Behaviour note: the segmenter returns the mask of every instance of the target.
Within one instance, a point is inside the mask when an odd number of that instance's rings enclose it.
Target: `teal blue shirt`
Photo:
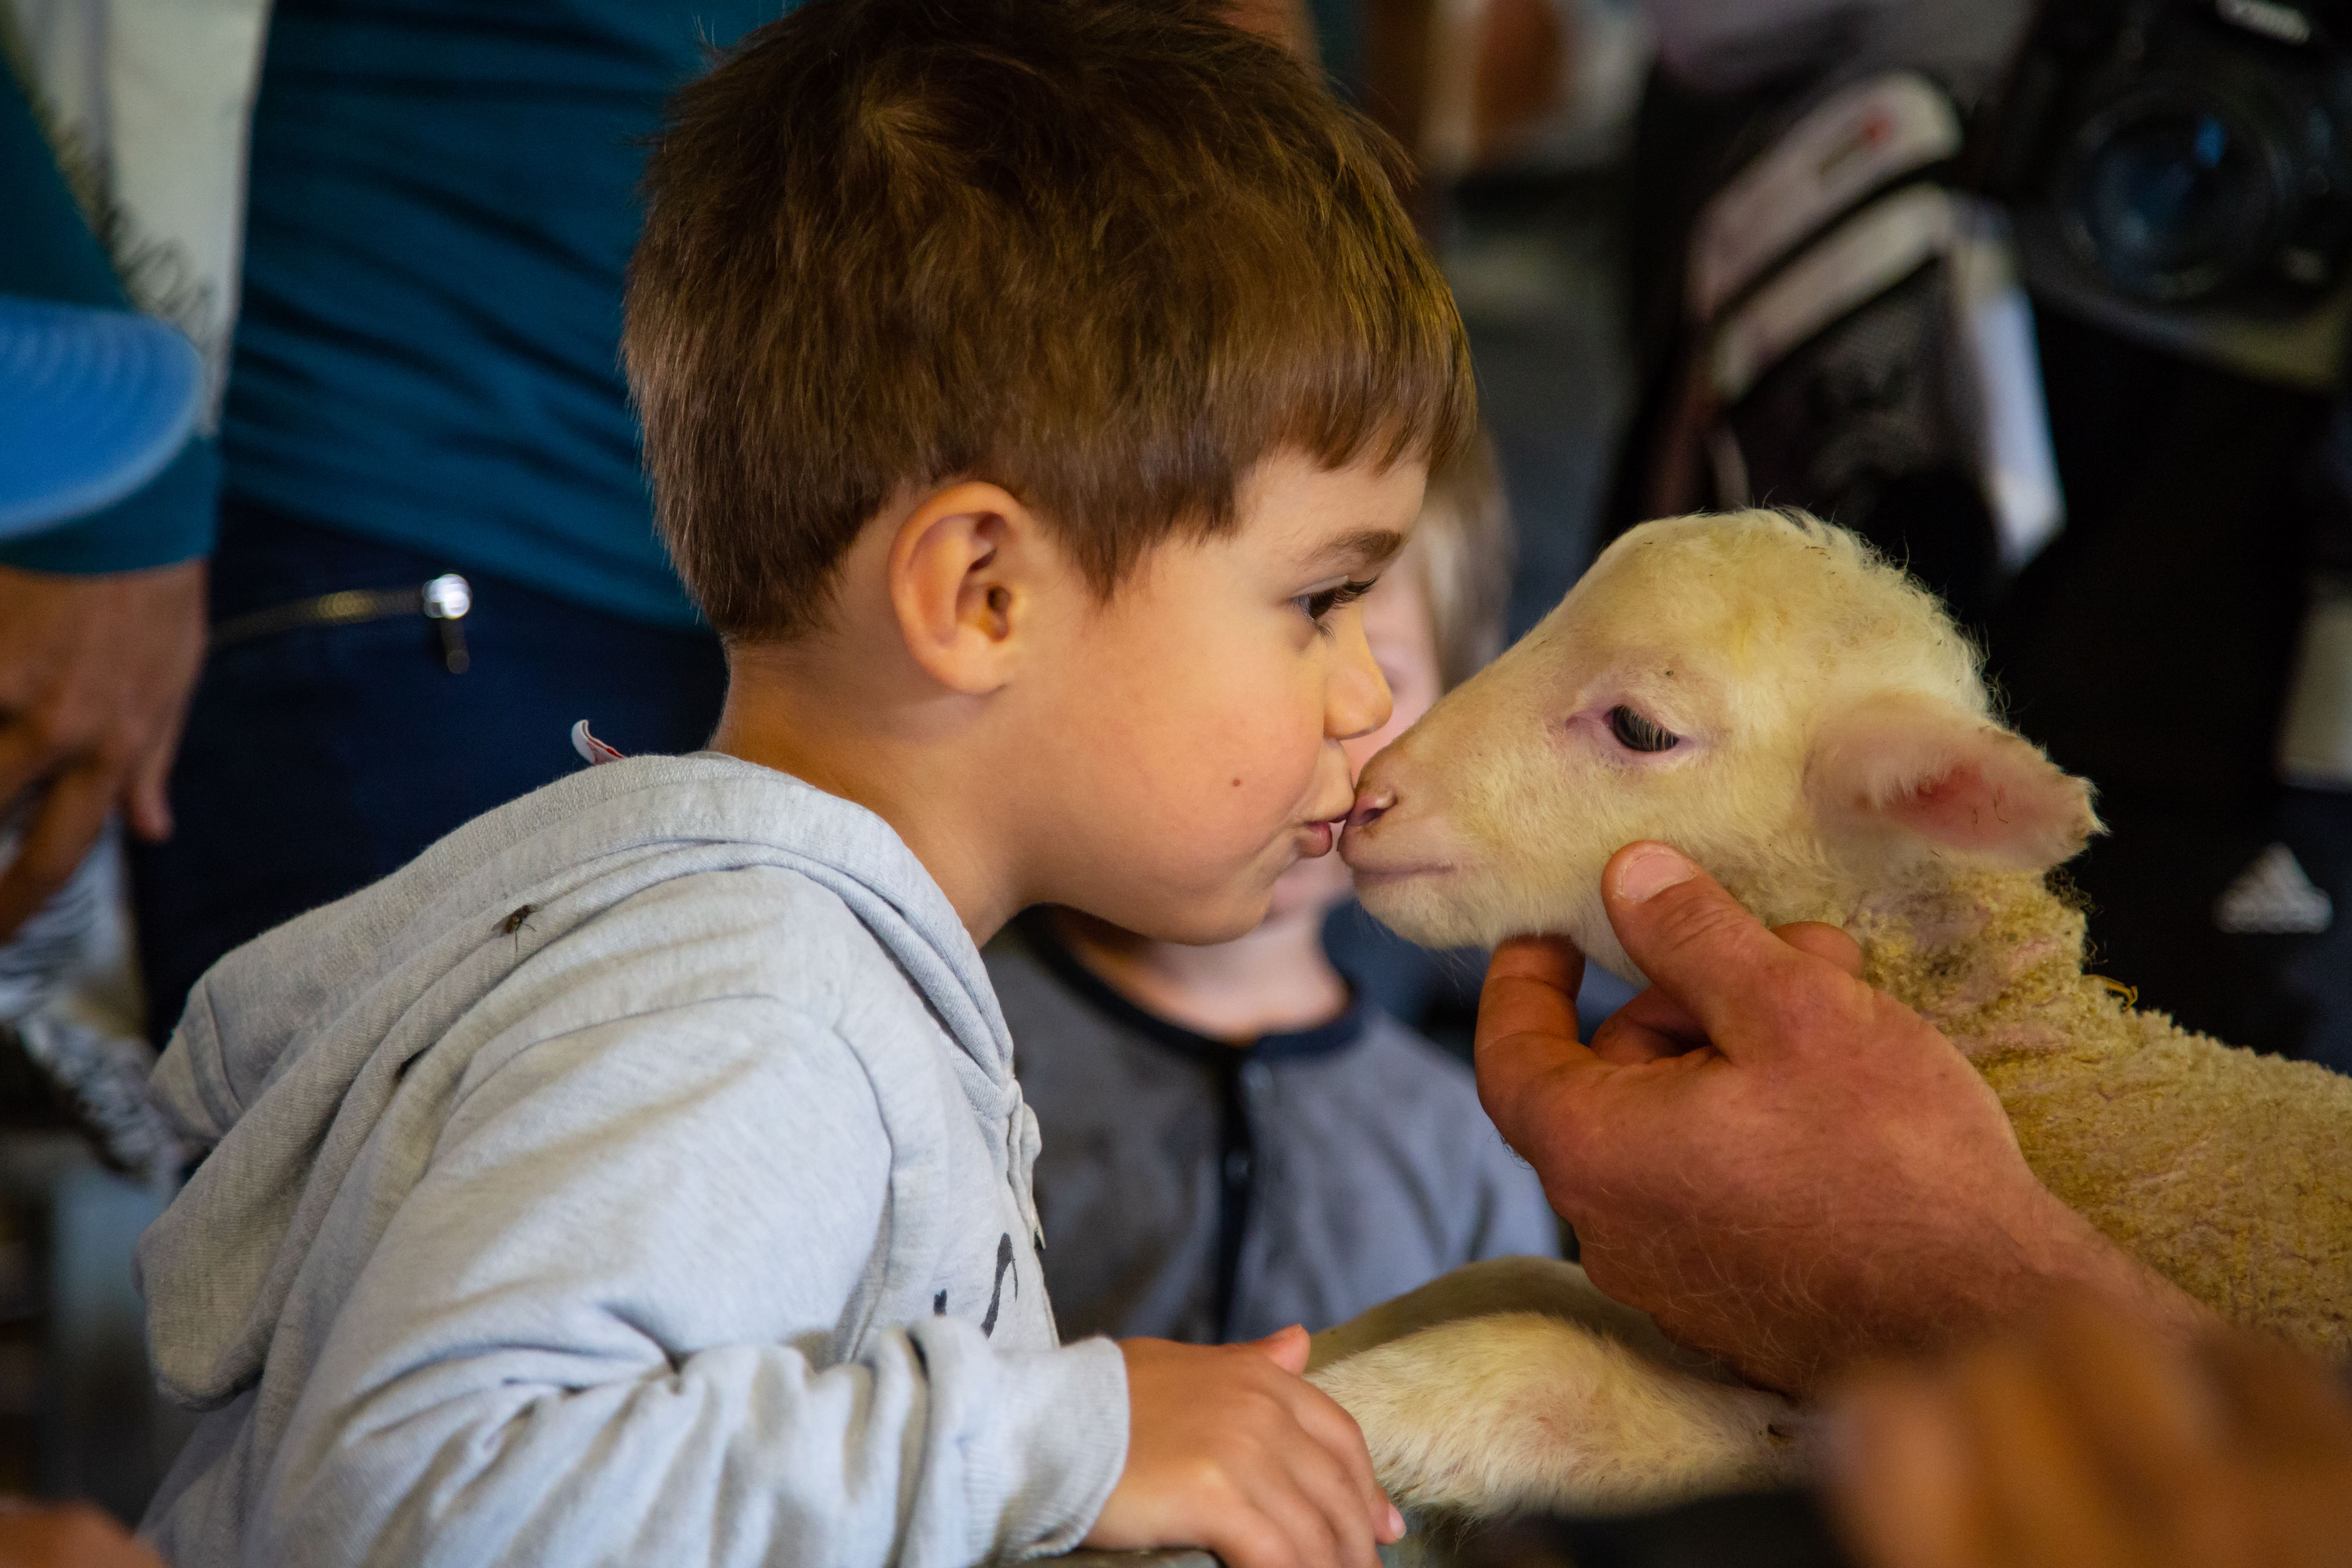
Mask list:
[[[223,433],[226,490],[329,528],[426,552],[573,601],[648,622],[692,626],[696,617],[658,543],[618,355],[624,270],[641,223],[636,184],[667,96],[753,26],[782,13],[783,0],[278,0],[253,123],[244,294]]]

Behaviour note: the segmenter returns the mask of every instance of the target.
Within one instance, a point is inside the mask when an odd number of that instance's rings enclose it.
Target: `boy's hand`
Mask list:
[[[1129,1393],[1130,1435],[1126,1468],[1085,1543],[1098,1547],[1201,1546],[1213,1552],[1232,1568],[1362,1568],[1376,1562],[1375,1544],[1402,1538],[1403,1521],[1374,1479],[1363,1436],[1345,1410],[1302,1379],[1310,1341],[1296,1325],[1252,1344],[1204,1348],[1148,1339],[1122,1341]]]

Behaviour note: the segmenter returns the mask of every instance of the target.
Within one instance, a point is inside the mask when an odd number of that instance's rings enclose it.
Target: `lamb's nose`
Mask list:
[[[1345,821],[1350,829],[1367,826],[1391,808],[1396,804],[1396,792],[1388,786],[1376,786],[1360,795]]]

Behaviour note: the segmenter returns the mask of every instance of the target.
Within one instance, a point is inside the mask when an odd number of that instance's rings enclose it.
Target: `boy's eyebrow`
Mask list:
[[[1351,574],[1377,570],[1391,563],[1409,542],[1404,532],[1382,529],[1366,529],[1346,535],[1317,551],[1312,558],[1316,563],[1328,563]]]

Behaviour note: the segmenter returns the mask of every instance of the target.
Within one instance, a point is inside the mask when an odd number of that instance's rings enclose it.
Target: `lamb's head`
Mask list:
[[[1342,847],[1368,908],[1407,937],[1433,945],[1488,944],[1516,931],[1562,931],[1611,970],[1638,979],[1601,912],[1600,873],[1614,849],[1639,837],[1666,840],[1692,855],[1765,921],[1847,920],[1872,893],[1963,868],[2043,869],[2074,856],[2098,827],[2086,787],[1993,719],[1974,649],[1931,595],[1851,534],[1801,515],[1757,510],[1648,522],[1618,540],[1550,615],[1505,656],[1447,698],[1367,767]]]

